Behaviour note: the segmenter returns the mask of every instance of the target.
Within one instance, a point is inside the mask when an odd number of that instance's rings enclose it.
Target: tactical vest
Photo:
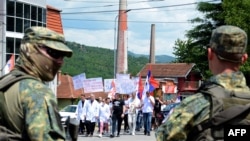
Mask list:
[[[209,97],[211,102],[210,109],[209,119],[195,126],[188,135],[188,136],[187,140],[192,141],[207,141],[224,140],[224,127],[228,125],[250,125],[250,91],[246,92],[242,92],[230,91],[225,89],[221,86],[218,84],[213,83],[209,83],[200,88],[198,91],[199,92]]]
[[[13,71],[9,73],[10,74],[5,75],[0,78],[0,111],[0,141],[6,141],[8,140],[13,141],[22,140],[22,135],[14,132],[10,129],[9,124],[5,119],[8,118],[4,115],[6,115],[6,109],[8,108],[5,108],[7,102],[4,96],[5,92],[6,91],[14,84],[19,81],[23,79],[36,79],[36,78],[26,74],[20,71],[16,70]],[[13,97],[13,101],[15,98],[16,97]]]

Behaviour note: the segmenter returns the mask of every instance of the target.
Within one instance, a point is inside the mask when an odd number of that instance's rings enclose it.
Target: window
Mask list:
[[[38,21],[41,22],[42,22],[43,13],[42,8],[38,8]]]
[[[15,7],[14,3],[15,5],[14,1],[8,1],[7,4],[7,15],[12,16],[16,16],[14,15],[15,13]]]
[[[45,23],[46,23],[46,9],[41,10],[44,12],[42,12],[43,16],[42,18],[43,18],[42,22]]]
[[[46,27],[46,8],[45,8],[34,6],[17,1],[7,1],[6,5],[7,9],[7,19],[6,23],[7,27],[7,31],[22,33],[26,30],[25,29],[31,26],[41,26]]]
[[[30,5],[24,4],[24,18],[29,19],[30,19]]]
[[[21,39],[16,38],[15,47],[15,54],[19,54],[20,53],[20,49]]]
[[[6,23],[7,27],[8,32],[9,31],[13,31],[14,33],[14,25],[15,21],[14,23],[14,17],[7,17],[7,25]]]
[[[16,16],[19,17],[23,18],[23,4],[18,2],[16,4]]]
[[[16,32],[23,33],[23,19],[19,18],[16,18]]]
[[[37,22],[35,21],[31,21],[31,26],[36,26],[37,24]]]
[[[39,25],[37,26],[42,26],[44,25],[40,22],[36,23]]]
[[[6,60],[7,62],[13,53],[15,54],[15,60],[19,55],[20,53],[19,48],[20,50],[21,39],[8,37],[6,39]]]
[[[31,6],[31,20],[37,20],[37,7],[35,6]]]
[[[31,5],[27,3],[23,3],[22,1],[18,0],[6,0],[6,30],[10,32],[12,32],[23,33],[25,29],[31,26],[37,26],[37,25],[46,27],[46,8],[39,7],[34,5]],[[14,54],[16,59],[18,57],[20,53],[20,49],[21,39],[18,38],[6,37],[6,52],[5,56],[7,61],[13,53]]]
[[[24,30],[29,27],[30,27],[31,23],[30,25],[30,20],[24,20]]]
[[[7,37],[6,40],[6,51],[7,55],[9,53],[14,53],[14,38]]]

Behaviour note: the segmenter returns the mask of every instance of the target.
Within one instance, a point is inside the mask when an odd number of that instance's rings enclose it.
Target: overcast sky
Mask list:
[[[201,0],[132,0],[127,0],[127,9],[132,9],[127,13],[128,27],[128,38],[127,36],[128,44],[128,50],[138,54],[149,54],[151,28],[151,24],[155,24],[155,55],[168,55],[174,57],[173,50],[174,42],[178,39],[185,39],[184,35],[186,31],[191,29],[192,25],[189,20],[196,17],[200,14],[196,9],[196,2],[201,1]],[[62,10],[61,14],[65,37],[67,41],[73,41],[84,45],[100,47],[111,49],[114,49],[115,28],[117,23],[117,18],[119,7],[119,0],[47,0],[47,4],[60,10]],[[202,0],[203,1],[210,1],[208,0]]]

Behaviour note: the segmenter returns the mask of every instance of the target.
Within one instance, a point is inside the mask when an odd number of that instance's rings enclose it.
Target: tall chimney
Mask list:
[[[116,73],[121,73],[126,74],[128,70],[127,55],[127,20],[127,5],[127,0],[120,0],[119,7],[119,11],[118,26],[117,43],[117,47],[116,69]]]
[[[150,47],[150,52],[149,63],[155,64],[155,24],[151,24],[151,32]]]

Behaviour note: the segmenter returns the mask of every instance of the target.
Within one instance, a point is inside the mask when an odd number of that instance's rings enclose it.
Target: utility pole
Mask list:
[[[118,23],[117,44],[116,66],[116,73],[121,73],[126,74],[128,71],[127,52],[127,17],[127,12],[130,10],[127,10],[127,0],[120,0],[119,3],[119,10]]]

